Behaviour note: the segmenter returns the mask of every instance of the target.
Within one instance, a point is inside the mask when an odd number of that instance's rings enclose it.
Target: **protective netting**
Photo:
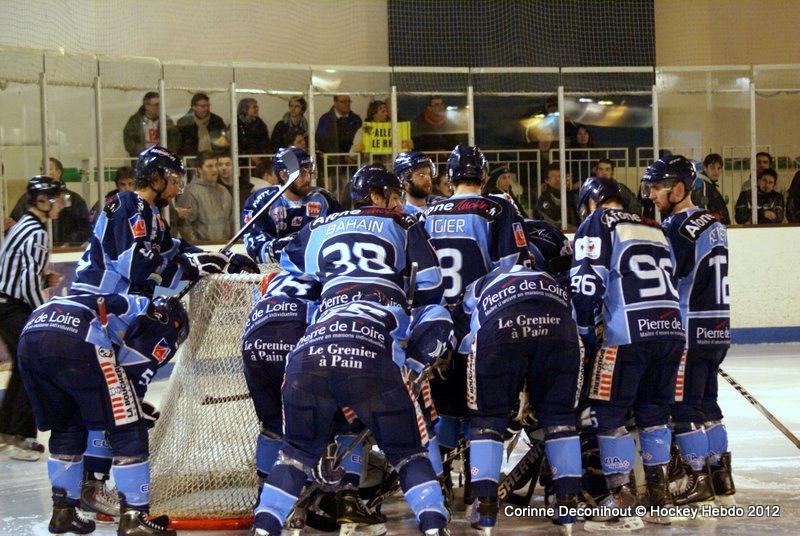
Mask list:
[[[246,318],[260,292],[261,275],[224,275],[205,278],[191,291],[189,309],[191,329],[189,338],[180,349],[167,391],[160,405],[161,416],[151,435],[151,471],[152,487],[151,504],[153,512],[179,519],[209,519],[245,517],[250,514],[256,497],[257,483],[254,454],[259,425],[244,378],[241,351],[242,334]],[[278,270],[277,265],[268,265],[268,271]]]
[[[431,0],[388,0],[390,65],[492,67],[496,66],[529,67],[652,66],[655,62],[655,36],[653,0],[631,0],[624,2],[609,0],[530,0],[523,2],[511,0],[466,0],[454,3]],[[597,72],[570,76],[563,83],[567,90],[628,91],[650,90],[653,74],[641,73],[610,74]],[[437,87],[438,79],[431,79],[426,75],[405,74],[395,80],[399,91],[443,90]],[[546,76],[531,77],[524,74],[513,74],[508,77],[506,88],[525,88],[528,92],[550,84]]]

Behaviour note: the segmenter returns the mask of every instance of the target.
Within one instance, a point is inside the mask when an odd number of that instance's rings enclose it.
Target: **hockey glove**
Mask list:
[[[149,430],[154,427],[156,422],[160,416],[160,413],[155,406],[145,401],[141,401],[141,407],[143,415],[142,419]]]
[[[176,258],[178,262],[183,269],[184,273],[189,280],[194,281],[199,279],[204,276],[220,273],[224,272],[229,261],[229,256],[221,253],[204,252],[192,253],[187,252],[179,254]]]
[[[280,263],[280,252],[294,239],[296,232],[285,237],[272,240],[267,247],[265,253],[265,261],[273,263]]]
[[[234,253],[230,257],[229,263],[225,267],[224,273],[228,274],[247,273],[259,273],[259,266],[250,257],[243,255]]]

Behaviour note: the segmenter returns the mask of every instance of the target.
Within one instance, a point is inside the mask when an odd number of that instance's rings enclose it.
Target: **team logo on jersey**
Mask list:
[[[306,204],[306,213],[309,218],[314,218],[318,217],[321,213],[322,205],[318,202],[310,202]]]
[[[527,243],[526,236],[522,224],[518,223],[513,223],[512,225],[514,236],[515,242],[518,247],[526,247]]]
[[[252,220],[253,216],[253,210],[252,210],[246,209],[248,210],[243,210],[243,217],[244,223],[245,225],[249,223]]]
[[[152,356],[156,359],[159,364],[163,363],[166,358],[167,358],[171,351],[170,347],[168,343],[165,338],[162,338],[155,346],[152,351]]]
[[[599,259],[602,247],[602,241],[600,237],[581,237],[575,241],[574,249],[575,253],[575,260],[578,261],[584,258],[588,258],[594,260]]]
[[[298,227],[302,225],[302,216],[296,216],[292,218],[291,222],[291,226],[294,227]]]
[[[128,219],[129,225],[134,239],[139,238],[146,236],[146,226],[144,221],[138,213],[137,213]]]

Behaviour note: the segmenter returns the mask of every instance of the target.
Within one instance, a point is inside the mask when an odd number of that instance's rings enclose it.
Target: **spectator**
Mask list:
[[[757,182],[760,178],[763,171],[770,168],[774,169],[774,160],[771,154],[766,151],[756,152],[756,174]],[[741,184],[741,189],[742,191],[751,189],[751,181],[749,178]]]
[[[359,153],[372,154],[372,162],[387,165],[389,168],[392,161],[391,147],[389,147],[389,153],[374,154],[370,147],[364,146],[364,134],[366,133],[368,138],[372,133],[372,126],[363,124],[356,133],[352,146],[348,152],[355,153]],[[385,101],[376,100],[369,103],[366,115],[366,122],[385,122],[389,121],[389,111]]]
[[[771,168],[767,168],[762,171],[757,183],[757,224],[773,224],[782,223],[784,216],[784,200],[782,195],[774,190],[777,179],[777,172]],[[736,222],[740,224],[748,224],[751,220],[751,192],[742,190],[735,206],[735,214]]]
[[[65,204],[65,186],[60,182],[47,177],[35,176],[28,181],[24,202],[25,210],[11,229],[0,251],[0,336],[12,357],[12,370],[6,393],[0,406],[0,433],[12,436],[15,443],[11,451],[11,458],[27,461],[37,461],[45,448],[36,441],[37,431],[33,411],[23,386],[16,358],[17,345],[21,331],[31,312],[46,300],[46,289],[57,286],[61,278],[56,272],[46,272],[49,250],[47,234],[47,222],[58,218]]]
[[[592,175],[591,164],[592,155],[590,150],[596,146],[593,136],[585,125],[576,125],[575,133],[573,137],[567,139],[566,145],[569,150],[567,153],[568,172],[572,178],[580,183],[587,178]]]
[[[728,208],[726,202],[718,188],[720,178],[723,167],[723,161],[722,156],[716,153],[709,153],[704,159],[702,163],[702,172],[697,174],[697,178],[694,182],[691,195],[693,203],[700,208],[705,209],[712,213],[722,222],[727,225],[731,224]]]
[[[626,209],[636,214],[642,215],[642,207],[637,196],[622,182],[617,180],[621,192],[623,197],[623,203]],[[595,175],[599,178],[613,178],[615,167],[613,161],[607,158],[600,158],[595,166]]]
[[[277,178],[274,171],[272,158],[264,158],[255,166],[253,175],[251,178],[252,192],[266,187],[275,185],[277,182]],[[242,207],[245,205],[239,205]]]
[[[306,100],[301,96],[291,97],[288,104],[289,110],[278,123],[275,124],[271,140],[272,151],[276,151],[280,148],[287,147],[295,144],[297,134],[302,134],[307,140],[308,134],[308,123],[305,114],[307,107]]]
[[[441,96],[433,95],[428,98],[425,109],[413,121],[411,127],[412,139],[415,150],[424,151],[450,150],[455,146],[466,140],[465,129],[458,126],[447,120],[445,103]]]
[[[292,141],[291,145],[302,149],[308,152],[308,137],[301,133],[297,133]]]
[[[491,171],[490,177],[485,186],[483,191],[484,195],[496,195],[504,198],[513,203],[524,219],[529,217],[525,209],[515,196],[512,190],[512,186],[514,175],[507,166],[501,166]]]
[[[561,175],[559,163],[552,163],[548,167],[542,190],[537,203],[537,208],[543,219],[556,227],[561,228],[561,194],[560,190],[561,182]],[[571,197],[569,189],[567,195],[567,221],[569,225],[574,226],[577,220],[576,216],[574,203],[571,202]]]
[[[219,177],[218,180],[221,185],[224,186],[233,199],[234,189],[233,191],[234,179],[233,174],[232,159],[229,153],[222,153],[217,155],[217,165]],[[252,191],[252,184],[245,174],[240,173],[239,180],[239,208],[243,206],[245,201]]]
[[[150,91],[143,96],[142,106],[128,120],[123,131],[123,138],[125,149],[131,157],[138,157],[139,153],[150,146],[161,144],[160,139],[159,116],[159,93]],[[175,152],[180,145],[180,132],[171,119],[167,116],[167,147]]]
[[[114,180],[116,188],[106,194],[104,204],[108,204],[115,195],[123,191],[132,191],[134,188],[134,169],[129,166],[123,166],[116,169]],[[91,211],[92,219],[94,221],[101,208],[100,201],[96,202]]]
[[[186,191],[178,197],[177,206],[190,209],[181,225],[181,233],[184,239],[193,242],[202,241],[225,242],[233,235],[233,223],[232,198],[227,189],[218,182],[219,172],[217,164],[217,156],[207,150],[197,155],[197,177],[186,187]]]
[[[348,95],[334,96],[332,108],[320,117],[316,132],[316,150],[325,153],[348,153],[353,143],[354,136],[362,124],[361,117],[351,111],[351,99]]]
[[[792,223],[800,223],[800,170],[794,176],[790,186],[787,191],[786,212],[787,222]]]
[[[205,93],[195,93],[191,100],[191,107],[184,116],[179,119],[177,125],[181,135],[180,154],[184,156],[194,156],[200,152],[225,150],[229,148],[225,123],[221,117],[212,113],[209,98]]]
[[[259,108],[256,99],[250,98],[244,98],[239,102],[237,114],[238,120],[238,146],[240,155],[265,154],[270,153],[270,141],[268,127],[259,116]]]
[[[80,245],[88,239],[92,231],[91,217],[86,201],[76,192],[65,188],[65,206],[61,211],[58,219],[53,221],[53,244],[58,246],[73,245]],[[23,193],[11,213],[11,225],[17,222],[24,213],[27,206],[27,195]],[[49,162],[48,177],[61,181],[63,173],[63,165],[58,159],[50,158]]]

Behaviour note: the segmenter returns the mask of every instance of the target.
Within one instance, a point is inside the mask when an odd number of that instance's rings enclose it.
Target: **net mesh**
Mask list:
[[[245,382],[240,348],[246,318],[259,294],[260,275],[223,275],[204,278],[190,293],[189,313],[191,320],[191,334],[180,350],[168,389],[161,402],[161,416],[151,435],[151,476],[152,486],[151,505],[153,512],[179,519],[212,519],[245,517],[251,514],[257,487],[255,460],[255,445],[259,424]],[[268,265],[268,271],[278,270],[277,265]]]

